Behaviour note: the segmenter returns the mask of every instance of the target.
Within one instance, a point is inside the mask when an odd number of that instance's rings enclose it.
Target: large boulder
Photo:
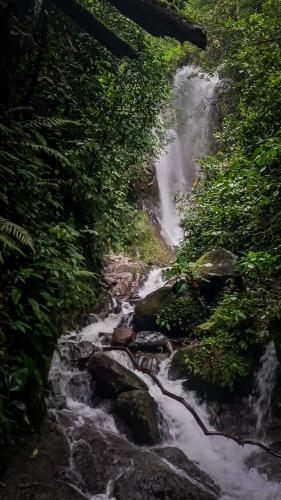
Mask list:
[[[147,391],[135,390],[137,391],[124,392],[118,396],[114,404],[114,410],[124,421],[128,426],[131,432],[132,437],[137,443],[144,444],[154,444],[160,441],[160,433],[158,423],[159,417],[157,404]]]
[[[215,500],[217,496],[185,478],[179,475],[164,464],[155,463],[157,464],[138,464],[135,468],[124,473],[117,482],[114,493],[117,500],[154,500],[158,499],[171,500]]]
[[[21,448],[14,453],[11,462],[7,464],[7,468],[3,476],[1,476],[0,493],[1,500],[82,500],[86,497],[70,484],[70,481],[65,481],[65,472],[69,467],[69,461],[70,451],[68,441],[62,430],[52,422],[46,420],[41,427],[41,434],[31,434],[22,444]]]
[[[160,456],[169,462],[173,465],[187,473],[188,476],[193,479],[198,483],[203,485],[211,492],[218,496],[220,492],[220,488],[216,485],[212,478],[205,472],[201,470],[198,466],[188,458],[186,456],[181,450],[175,447],[167,447],[163,448],[154,448],[154,451]]]
[[[139,377],[103,352],[93,353],[88,364],[88,369],[94,379],[97,383],[97,394],[104,398],[114,398],[123,392],[139,390],[148,390],[147,386]]]
[[[133,320],[135,332],[146,331],[158,331],[171,337],[180,336],[187,336],[191,334],[196,326],[206,318],[207,313],[204,301],[198,292],[194,290],[188,290],[182,291],[175,285],[171,286],[165,286],[149,294],[144,298],[138,302],[135,308],[134,320]],[[159,321],[159,318],[166,321]]]
[[[240,286],[241,282],[241,276],[239,271],[235,265],[238,258],[235,254],[223,248],[219,248],[211,250],[200,257],[194,265],[193,271],[201,278],[200,283],[200,289],[207,300],[211,302],[216,299],[218,294],[223,288],[228,280],[232,280],[235,284]]]
[[[65,433],[56,424],[43,425],[40,436],[34,435],[30,437],[15,456],[1,480],[0,497],[6,500],[78,500],[99,494],[103,498],[110,482],[112,483],[112,490],[109,496],[121,500],[157,500],[161,498],[167,500],[186,500],[190,499],[207,500],[213,500],[217,497],[207,491],[205,482],[194,484],[193,478],[189,479],[178,474],[153,451],[133,444],[123,437],[107,430],[100,422],[101,430],[98,430],[98,422],[86,417],[77,425],[77,414],[68,412],[57,412],[58,424],[63,426]],[[72,438],[70,449],[66,435]]]
[[[230,278],[237,278],[241,275],[238,270],[235,266],[235,264],[238,258],[237,256],[229,251],[222,248],[217,248],[219,249],[214,249],[206,253],[198,259],[194,266],[194,270],[205,278],[210,279],[213,277]]]

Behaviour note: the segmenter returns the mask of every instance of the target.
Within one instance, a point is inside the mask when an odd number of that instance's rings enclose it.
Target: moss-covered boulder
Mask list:
[[[171,337],[182,336],[192,336],[195,327],[207,317],[208,313],[205,303],[199,292],[192,290],[186,290],[182,292],[175,286],[165,287],[158,289],[138,302],[135,309],[134,322],[134,327],[136,331],[159,331]]]
[[[213,302],[224,287],[227,281],[231,280],[236,286],[241,286],[241,276],[239,271],[235,265],[238,257],[229,251],[223,248],[217,248],[219,249],[214,249],[206,253],[199,258],[194,265],[193,271],[199,276],[199,283],[201,292],[209,302]]]
[[[197,342],[175,352],[172,358],[169,370],[169,378],[172,380],[185,379],[184,385],[189,390],[195,391],[201,398],[210,401],[226,402],[232,400],[234,396],[246,396],[251,392],[253,380],[250,364],[246,359],[241,359],[230,351],[224,350],[216,346],[207,346]]]
[[[158,424],[159,416],[157,404],[147,391],[136,390],[134,391],[124,392],[118,396],[114,403],[114,412],[126,423],[135,442],[142,444],[157,444],[160,440],[160,433]]]

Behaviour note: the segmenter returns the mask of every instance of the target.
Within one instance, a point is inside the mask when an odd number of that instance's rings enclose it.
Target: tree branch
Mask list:
[[[159,1],[153,0],[107,0],[125,16],[131,19],[148,32],[155,36],[169,36],[174,38],[181,42],[188,41],[203,49],[206,49],[206,34],[204,30],[200,25],[196,24],[189,20],[177,11],[162,5]]]
[[[54,4],[77,24],[85,32],[92,36],[109,50],[113,54],[118,58],[127,57],[133,59],[137,58],[137,52],[132,47],[122,40],[99,21],[85,8],[76,0],[51,0]]]
[[[267,453],[281,459],[281,455],[275,452],[269,448],[265,445],[259,442],[254,440],[242,439],[240,436],[232,434],[216,431],[209,431],[204,424],[197,413],[191,405],[182,397],[168,391],[164,387],[156,376],[149,370],[141,367],[130,350],[124,347],[111,347],[105,346],[100,348],[103,351],[123,351],[128,355],[132,362],[134,367],[138,370],[150,376],[155,383],[160,389],[163,394],[177,401],[182,405],[190,412],[201,429],[206,436],[220,436],[234,441],[243,448],[246,444],[256,446],[262,449]]]

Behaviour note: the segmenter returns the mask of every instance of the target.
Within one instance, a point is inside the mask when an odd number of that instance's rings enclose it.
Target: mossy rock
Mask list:
[[[205,304],[200,295],[197,291],[188,290],[183,293],[177,291],[176,287],[172,286],[168,287],[163,287],[148,295],[137,303],[135,310],[134,321],[134,327],[136,331],[158,331],[171,337],[184,336],[192,336],[196,326],[207,318],[208,312]]]
[[[241,368],[240,374],[233,375],[233,377],[228,384],[224,382],[222,369],[230,369],[229,353],[212,345],[208,350],[197,342],[175,352],[172,359],[168,373],[170,380],[185,379],[184,385],[189,390],[195,391],[199,397],[207,401],[228,402],[232,401],[234,396],[246,396],[252,391],[253,380],[252,376],[253,372],[251,363],[245,365],[244,372]]]
[[[209,303],[214,303],[225,286],[227,282],[231,281],[237,288],[241,288],[242,280],[239,270],[236,268],[235,264],[238,258],[236,255],[223,248],[218,248],[205,253],[195,262],[193,269],[194,273],[199,276],[199,289]]]
[[[205,253],[197,260],[194,266],[194,271],[200,274],[205,278],[211,278],[212,276],[216,276],[224,278],[229,277],[237,278],[240,274],[238,270],[235,266],[235,264],[238,258],[237,256],[229,251],[222,248],[218,248]]]

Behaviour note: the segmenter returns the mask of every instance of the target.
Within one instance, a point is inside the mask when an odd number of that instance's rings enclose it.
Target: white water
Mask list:
[[[256,388],[257,398],[253,405],[253,412],[256,419],[256,424],[255,428],[256,434],[259,438],[264,438],[266,433],[267,425],[270,421],[271,414],[270,410],[273,390],[275,386],[279,365],[274,344],[272,340],[268,345],[261,359],[261,367],[256,378]]]
[[[144,379],[149,388],[151,394],[157,402],[163,419],[163,445],[171,445],[180,448],[189,458],[198,463],[201,469],[209,473],[221,488],[222,492],[221,500],[281,500],[281,485],[267,480],[254,469],[249,471],[244,463],[245,459],[258,449],[251,446],[241,447],[233,442],[221,437],[205,437],[189,412],[177,402],[163,395],[158,388],[147,375],[138,372],[139,376]],[[106,330],[110,335],[122,316],[110,314],[107,319],[86,327],[80,334],[68,334],[60,339],[59,346],[60,355],[56,353],[53,360],[50,376],[58,402],[61,396],[65,396],[64,411],[75,416],[75,426],[83,425],[85,419],[91,419],[95,424],[95,428],[109,431],[115,434],[119,433],[112,416],[108,414],[105,409],[90,407],[89,398],[89,389],[86,383],[77,401],[69,394],[68,383],[75,370],[71,368],[70,357],[70,351],[76,342],[87,340],[99,346],[100,342],[99,332]],[[175,382],[168,379],[168,361],[164,361],[161,366],[158,376],[164,387],[173,392],[186,398],[193,406],[207,427],[211,429],[207,407],[203,404],[199,404],[194,393],[185,391],[181,379]],[[155,278],[161,287],[162,282],[161,272],[153,269],[140,292],[143,297],[156,287]],[[126,354],[118,352],[108,354],[132,371],[132,364]],[[108,491],[102,496],[86,497],[90,499],[98,498],[108,500],[112,498],[109,484]],[[262,375],[265,371],[263,362],[260,378],[266,380]],[[75,442],[71,442],[71,448],[75,447]],[[268,351],[264,358],[268,360]]]
[[[159,161],[156,166],[157,179],[159,190],[161,211],[160,216],[163,237],[169,245],[174,246],[178,244],[182,236],[182,231],[179,225],[180,217],[173,198],[175,193],[186,193],[198,179],[203,177],[198,160],[209,151],[211,133],[215,125],[214,121],[215,91],[219,81],[217,76],[209,76],[205,74],[196,72],[194,67],[188,65],[177,72],[174,81],[174,105],[176,116],[176,122],[174,127],[170,132],[171,142],[163,152]]]

